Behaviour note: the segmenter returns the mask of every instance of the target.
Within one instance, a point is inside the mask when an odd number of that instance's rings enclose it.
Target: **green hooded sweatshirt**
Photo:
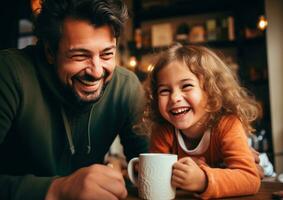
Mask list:
[[[81,167],[97,163],[103,163],[106,154],[115,137],[119,134],[127,160],[138,155],[139,153],[147,151],[148,144],[145,137],[137,133],[133,126],[138,120],[142,113],[144,104],[144,93],[141,85],[135,74],[121,67],[116,67],[112,79],[107,85],[101,98],[96,102],[87,106],[76,105],[64,91],[55,73],[54,66],[47,64],[42,48],[38,46],[30,46],[22,50],[10,49],[0,51],[0,199],[8,200],[13,199],[34,200],[43,199],[53,178],[67,175]]]

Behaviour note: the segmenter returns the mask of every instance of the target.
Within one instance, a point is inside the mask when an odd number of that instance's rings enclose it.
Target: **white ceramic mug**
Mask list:
[[[133,184],[137,186],[139,195],[142,199],[157,200],[167,200],[175,198],[176,190],[171,184],[172,170],[172,166],[177,160],[177,155],[173,154],[151,153],[143,153],[145,154],[140,154],[138,158],[131,159],[128,165],[128,172],[129,178]],[[139,162],[139,168],[138,177],[134,172],[134,167],[136,162]]]

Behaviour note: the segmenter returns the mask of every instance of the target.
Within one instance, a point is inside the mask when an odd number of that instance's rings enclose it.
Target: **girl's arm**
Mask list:
[[[226,169],[216,168],[212,168],[208,166],[204,165],[200,165],[201,169],[206,173],[208,180],[207,188],[205,192],[201,194],[201,198],[216,198],[232,196],[237,196],[254,194],[258,192],[260,185],[260,179],[256,165],[252,154],[247,143],[247,137],[240,121],[235,117],[228,117],[225,119],[220,121],[220,126],[213,133],[216,138],[217,142],[214,148],[215,148],[213,152],[220,152],[216,150],[220,148],[221,155],[226,166]]]

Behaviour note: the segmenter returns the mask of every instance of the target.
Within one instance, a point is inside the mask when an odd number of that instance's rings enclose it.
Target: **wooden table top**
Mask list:
[[[271,200],[272,198],[272,193],[281,190],[283,190],[283,183],[277,182],[264,182],[264,180],[261,184],[261,186],[259,192],[255,195],[245,196],[230,198],[224,198],[233,200],[237,199],[246,200]],[[189,193],[185,191],[181,190],[177,190],[176,195],[176,200],[185,200],[196,199]],[[128,197],[125,199],[130,200],[138,200],[141,198],[138,198],[138,193],[136,188],[132,186],[130,187],[129,185],[128,190]],[[281,198],[276,198],[278,199],[280,200],[280,199]],[[282,200],[283,200],[283,198],[282,197],[281,200]]]

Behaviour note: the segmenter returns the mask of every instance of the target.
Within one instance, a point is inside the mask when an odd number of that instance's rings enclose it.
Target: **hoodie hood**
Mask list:
[[[58,77],[56,73],[56,66],[48,63],[45,55],[43,46],[39,42],[36,46],[32,47],[28,47],[24,50],[33,58],[42,88],[47,98],[51,98],[54,102],[58,102],[60,109],[64,125],[69,145],[70,151],[72,155],[76,152],[73,139],[72,134],[71,126],[66,114],[65,110],[68,110],[72,116],[76,116],[76,113],[85,113],[88,115],[87,126],[87,154],[89,154],[91,150],[90,126],[94,108],[96,103],[80,104],[75,101],[74,97],[73,97],[64,90],[66,90],[63,86]]]

